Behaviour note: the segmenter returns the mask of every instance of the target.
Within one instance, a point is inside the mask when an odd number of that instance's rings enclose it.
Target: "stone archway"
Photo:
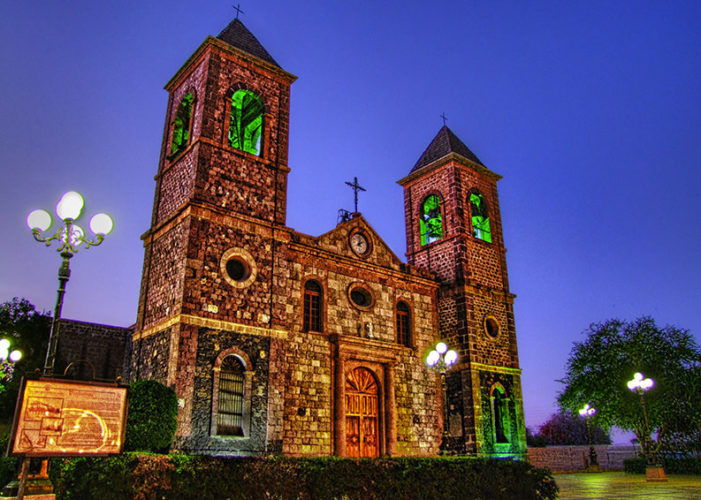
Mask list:
[[[377,457],[380,453],[379,426],[379,406],[378,402],[379,388],[374,375],[368,368],[358,367],[348,372],[345,383],[346,454],[350,457]]]

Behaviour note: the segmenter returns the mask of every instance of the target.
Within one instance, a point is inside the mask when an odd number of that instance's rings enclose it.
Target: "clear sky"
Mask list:
[[[284,69],[300,77],[292,86],[288,226],[315,236],[335,226],[337,208],[352,208],[352,192],[343,182],[356,176],[367,191],[360,194],[360,211],[402,260],[406,251],[402,189],[394,182],[405,176],[442,125],[441,112],[448,116],[448,125],[490,169],[504,176],[499,189],[511,289],[517,296],[515,307],[527,425],[538,426],[555,410],[554,402],[569,351],[589,323],[615,317],[629,320],[644,314],[691,330],[701,339],[701,237],[699,189],[701,177],[701,1],[409,1],[307,1],[260,0],[242,2],[242,20]],[[135,322],[143,253],[140,237],[149,225],[167,96],[162,87],[207,35],[216,35],[235,16],[230,1],[37,1],[4,2],[0,21],[0,90],[3,98],[0,124],[1,222],[0,301],[24,295],[42,310],[54,307],[59,255],[35,242],[23,222],[31,208],[53,208],[63,192],[75,189],[85,194],[87,215],[105,210],[114,216],[116,228],[101,247],[81,251],[73,260],[63,317],[124,326]]]

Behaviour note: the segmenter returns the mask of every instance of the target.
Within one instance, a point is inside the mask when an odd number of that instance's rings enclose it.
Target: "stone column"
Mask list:
[[[345,361],[338,351],[338,346],[337,349],[335,367],[334,396],[334,441],[335,455],[342,457],[346,456],[346,437],[345,414]]]
[[[396,440],[397,442],[396,422],[395,380],[394,364],[387,364],[385,368],[385,412],[386,454],[389,456],[396,456]]]

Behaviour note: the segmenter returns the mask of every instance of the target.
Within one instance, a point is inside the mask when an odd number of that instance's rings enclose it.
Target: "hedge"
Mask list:
[[[178,400],[174,390],[154,380],[138,380],[130,384],[129,391],[129,403],[124,447],[126,451],[162,452],[167,450],[173,439],[177,425]]]
[[[303,458],[282,457],[270,458],[234,458],[194,457],[179,455],[144,455],[126,453],[119,456],[104,458],[55,459],[51,469],[58,499],[100,498],[105,500],[130,498],[139,499],[213,499],[217,498],[244,499],[306,499],[329,498],[366,499],[439,499],[443,498],[470,499],[553,499],[557,497],[558,488],[549,470],[536,468],[525,462],[459,457],[375,459]]]
[[[664,457],[662,460],[666,472],[670,474],[692,474],[701,475],[701,457]],[[624,471],[627,473],[644,474],[646,469],[646,459],[641,457],[635,458],[624,460]]]

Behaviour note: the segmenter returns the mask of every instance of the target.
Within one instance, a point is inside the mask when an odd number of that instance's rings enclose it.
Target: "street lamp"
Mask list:
[[[14,368],[14,364],[21,359],[22,355],[21,351],[15,350],[10,351],[11,344],[9,340],[2,338],[4,339],[0,339],[0,382],[11,381]]]
[[[590,462],[588,467],[590,470],[598,468],[598,458],[592,442],[592,435],[591,430],[590,419],[598,411],[587,403],[583,408],[579,410],[579,415],[585,418],[586,427],[589,447],[589,454]]]
[[[444,414],[442,439],[440,449],[440,454],[446,454],[448,446],[448,404],[447,399],[446,374],[458,360],[458,353],[454,350],[449,348],[445,342],[439,341],[434,347],[426,356],[424,362],[429,369],[440,373],[441,377],[441,385],[443,398]]]
[[[653,446],[652,440],[650,436],[651,432],[644,394],[654,386],[654,380],[646,377],[640,372],[634,374],[633,379],[627,382],[627,387],[633,392],[639,395],[643,412],[644,422],[642,441],[641,445],[643,453],[647,459],[646,477],[648,481],[666,481],[664,470],[658,460],[657,455],[657,450]]]
[[[92,217],[89,224],[90,229],[95,235],[95,239],[88,239],[83,229],[75,222],[80,216],[85,202],[81,194],[73,190],[64,194],[56,207],[56,214],[60,222],[59,226],[53,234],[47,233],[52,224],[52,217],[46,210],[40,209],[34,210],[28,214],[27,223],[36,241],[43,243],[49,246],[56,240],[62,260],[58,273],[59,286],[57,296],[49,338],[49,343],[44,368],[44,374],[50,376],[53,372],[59,333],[59,324],[65,290],[70,274],[69,261],[82,245],[85,249],[102,244],[105,236],[110,233],[113,227],[113,221],[109,215],[102,213],[97,214]]]

